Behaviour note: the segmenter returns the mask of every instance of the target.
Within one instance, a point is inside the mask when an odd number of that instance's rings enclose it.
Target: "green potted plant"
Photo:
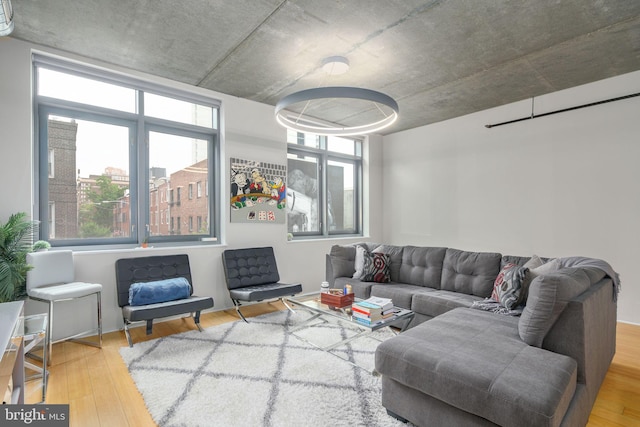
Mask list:
[[[37,230],[37,222],[29,220],[25,212],[20,212],[10,216],[5,224],[0,223],[0,302],[7,302],[16,300],[22,298],[26,295],[26,276],[27,272],[30,268],[26,261],[26,254],[32,251],[33,238]]]
[[[47,241],[41,240],[39,240],[34,243],[32,247],[32,251],[37,252],[41,251],[45,251],[51,248],[51,244]]]

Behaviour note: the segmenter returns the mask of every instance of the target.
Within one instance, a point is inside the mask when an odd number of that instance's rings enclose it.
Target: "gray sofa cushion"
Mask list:
[[[438,289],[441,287],[442,266],[447,248],[405,246],[402,255],[402,263],[399,269],[399,282]]]
[[[414,295],[425,290],[422,286],[400,283],[389,283],[387,284],[374,284],[371,288],[371,296],[375,296],[379,297],[392,299],[394,305],[402,308],[411,309],[411,302]]]
[[[502,316],[466,308],[457,308],[407,331],[380,344],[376,351],[375,367],[380,374],[462,410],[486,419],[502,426],[559,426],[576,388],[576,362],[569,357],[527,345],[519,339],[517,328],[517,318]]]
[[[483,301],[482,297],[453,292],[437,290],[432,290],[434,291],[418,293],[413,296],[411,308],[413,311],[433,317],[438,316],[455,308],[464,307],[470,307],[476,301]]]
[[[375,282],[364,282],[358,279],[353,279],[349,277],[339,277],[335,279],[333,287],[339,289],[343,289],[346,284],[351,284],[354,295],[356,298],[365,299],[369,298],[371,295],[371,289]]]
[[[446,252],[443,265],[441,289],[447,290],[488,298],[491,294],[495,280],[500,270],[501,254],[494,253],[469,252],[448,248]]]
[[[544,275],[538,276],[531,282],[527,302],[519,321],[519,334],[523,341],[532,346],[540,347],[545,337],[566,306],[569,300],[587,290],[591,284],[589,274],[580,268],[564,268],[562,270]]]
[[[352,277],[355,272],[354,263],[356,252],[355,246],[333,245],[330,250],[329,256],[333,272],[334,277]]]

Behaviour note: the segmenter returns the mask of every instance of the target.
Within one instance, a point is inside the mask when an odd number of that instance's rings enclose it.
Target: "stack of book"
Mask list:
[[[371,297],[371,298],[352,304],[352,318],[359,323],[369,326],[394,315],[395,313],[394,307],[391,299],[376,297]]]

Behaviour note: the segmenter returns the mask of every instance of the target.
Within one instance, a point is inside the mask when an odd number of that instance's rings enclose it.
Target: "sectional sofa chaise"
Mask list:
[[[409,330],[380,344],[376,352],[376,368],[382,380],[382,403],[391,415],[419,426],[585,426],[595,399],[615,352],[616,302],[619,286],[618,277],[609,264],[599,259],[579,257],[549,259],[464,251],[450,248],[382,245],[369,242],[351,245],[334,245],[326,257],[327,279],[334,288],[351,284],[357,297],[378,296],[392,298],[395,305],[414,310],[416,315]],[[516,305],[501,301],[507,283],[519,283]],[[507,286],[507,294],[514,289]]]

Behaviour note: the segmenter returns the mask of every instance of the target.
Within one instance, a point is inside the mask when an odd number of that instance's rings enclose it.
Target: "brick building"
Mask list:
[[[49,194],[49,222],[48,226],[50,239],[76,238],[78,234],[78,201],[76,187],[76,140],[78,124],[74,121],[67,122],[49,119],[48,124],[48,130],[49,150],[48,154]]]
[[[177,235],[194,234],[206,234],[209,222],[209,212],[208,169],[207,158],[170,175],[168,194],[168,212],[166,216],[170,219],[168,226],[169,234]]]
[[[113,210],[113,237],[128,237],[132,234],[129,186],[129,177],[126,171],[108,166],[102,175],[90,175],[86,177],[80,177],[76,165],[76,141],[78,125],[75,121],[68,122],[56,120],[49,120],[49,219],[49,239],[79,238],[79,207],[88,202],[88,194],[91,190],[98,191],[97,178],[101,176],[109,176],[112,183],[125,190],[125,195],[116,201],[108,200],[100,202]],[[207,233],[209,220],[208,163],[206,158],[166,177],[166,168],[150,168],[149,221],[149,235],[162,236]]]

